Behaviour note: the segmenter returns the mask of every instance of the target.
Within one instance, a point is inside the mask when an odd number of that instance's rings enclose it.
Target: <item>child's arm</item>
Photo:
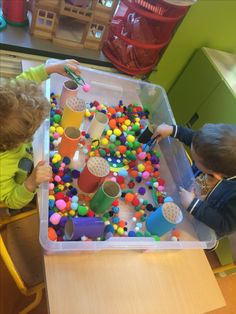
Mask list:
[[[201,200],[196,197],[193,191],[189,192],[182,188],[181,187],[180,195],[181,201],[184,208],[192,215],[197,219],[201,221],[213,229],[214,229],[218,236],[223,236],[232,232],[236,230],[236,197],[232,197],[224,206],[223,210],[221,211],[213,207],[209,204],[207,200]]]
[[[38,185],[43,182],[49,181],[51,174],[51,167],[44,164],[44,162],[39,162],[37,166],[34,169],[30,176],[21,184],[16,183],[14,179],[14,174],[10,173],[2,173],[0,177],[0,201],[5,203],[7,207],[14,209],[19,209],[27,205],[33,198],[35,194],[35,191]]]
[[[152,137],[153,138],[157,136],[158,136],[158,142],[164,138],[170,136],[178,139],[186,145],[189,146],[191,146],[191,144],[194,133],[192,130],[181,126],[173,125],[169,125],[164,123],[164,124],[159,125],[156,130]]]
[[[64,76],[68,76],[64,68],[65,65],[73,71],[78,75],[80,74],[79,62],[75,60],[71,59],[67,59],[69,60],[64,60],[53,63],[46,65],[42,64],[38,66],[34,67],[33,67],[17,76],[16,79],[23,79],[30,80],[34,81],[39,84],[43,81],[47,79],[48,79],[50,74],[56,73],[60,74]]]

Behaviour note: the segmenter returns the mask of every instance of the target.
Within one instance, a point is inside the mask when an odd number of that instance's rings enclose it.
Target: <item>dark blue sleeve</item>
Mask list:
[[[173,136],[186,145],[190,147],[192,142],[193,134],[194,136],[194,131],[188,128],[187,128],[180,126],[174,126],[177,128],[173,132],[177,134],[173,134]]]
[[[236,197],[232,197],[224,206],[223,210],[215,208],[206,200],[203,201],[195,198],[192,202],[187,210],[189,212],[197,219],[201,221],[213,229],[214,229],[218,236],[222,237],[223,236],[231,233],[236,231]]]

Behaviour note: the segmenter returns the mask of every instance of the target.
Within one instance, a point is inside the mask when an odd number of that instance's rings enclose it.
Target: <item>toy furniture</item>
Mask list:
[[[198,129],[205,123],[228,123],[236,124],[236,76],[235,72],[236,54],[233,54],[217,50],[203,47],[197,51],[190,60],[183,71],[172,86],[168,93],[169,100],[177,122],[178,124],[185,125],[194,129]]]
[[[42,260],[42,253],[38,239],[38,210],[32,205],[32,209],[13,216],[0,217],[0,255],[10,274],[15,282],[21,293],[27,296],[35,295],[35,300],[18,314],[27,314],[37,306],[41,301],[42,295],[42,291],[44,288]],[[6,206],[1,203],[0,206],[0,211]]]
[[[33,35],[38,37],[52,40],[56,44],[71,48],[88,48],[97,50],[101,49],[104,40],[112,17],[117,5],[118,0],[86,0],[79,0],[75,1],[71,0],[52,0],[48,1],[42,0],[32,0],[32,20],[30,28]]]

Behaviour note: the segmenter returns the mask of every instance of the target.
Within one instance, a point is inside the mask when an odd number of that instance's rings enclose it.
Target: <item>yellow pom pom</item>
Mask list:
[[[132,135],[128,135],[127,137],[127,141],[131,143],[133,143],[135,141],[135,137]]]
[[[113,135],[112,134],[112,130],[109,130],[105,133],[109,136]]]
[[[62,158],[60,154],[57,153],[52,157],[58,160],[56,161],[60,161]]]
[[[124,122],[126,126],[128,126],[132,123],[131,122],[128,118],[127,120],[124,121],[126,122]]]
[[[113,224],[114,231],[115,230],[119,229],[118,228],[118,225],[117,224]]]
[[[117,128],[115,129],[114,129],[113,133],[117,136],[119,136],[123,133]]]
[[[103,138],[101,142],[103,146],[104,144],[104,146],[108,145],[109,141],[107,140],[109,139]]]
[[[50,127],[50,132],[53,133],[56,131],[56,128],[53,126]]]
[[[119,235],[123,235],[124,233],[124,229],[121,227],[120,226],[117,230],[117,232]]]
[[[139,172],[143,172],[145,170],[145,166],[142,164],[138,164],[137,168]]]
[[[126,159],[123,159],[123,164],[126,165],[130,162]]]
[[[74,210],[70,210],[69,213],[71,216],[75,216],[75,211]]]
[[[54,163],[54,164],[58,162],[58,160],[56,158],[52,158],[52,163]]]
[[[90,117],[91,116],[91,112],[90,114],[89,110],[86,109],[85,115],[86,117]]]
[[[60,135],[62,135],[64,133],[64,129],[63,128],[59,126],[59,127],[56,128],[56,132]]]
[[[127,126],[123,124],[121,127],[122,127],[123,131],[126,131],[127,130]]]
[[[55,199],[54,195],[49,195],[48,198],[50,200],[55,200]]]
[[[63,191],[64,189],[64,185],[60,184],[56,187],[60,190]]]

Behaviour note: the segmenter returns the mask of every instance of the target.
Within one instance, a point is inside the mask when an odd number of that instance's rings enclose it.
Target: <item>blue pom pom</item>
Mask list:
[[[106,226],[104,230],[104,233],[108,233],[109,232],[114,233],[114,229],[113,225],[110,224]]]
[[[72,170],[71,174],[74,179],[77,179],[80,175],[80,171],[79,171],[75,169],[73,170]]]
[[[136,235],[135,231],[132,231],[132,230],[128,232],[128,237],[136,237]]]
[[[62,178],[62,179],[65,183],[70,182],[72,182],[72,178],[69,174],[65,174]]]
[[[76,188],[72,188],[70,191],[70,192],[72,195],[76,195],[77,193],[77,189]]]
[[[69,157],[64,157],[63,159],[63,163],[67,164],[66,165],[70,164],[71,161]]]
[[[173,202],[173,199],[169,196],[168,196],[164,199],[164,203],[169,202]]]

